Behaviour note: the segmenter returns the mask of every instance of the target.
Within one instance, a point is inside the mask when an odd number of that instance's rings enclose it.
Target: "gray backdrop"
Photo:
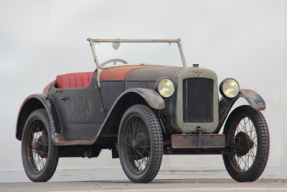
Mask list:
[[[263,112],[269,125],[271,137],[271,148],[268,166],[287,166],[287,133],[285,129],[287,125],[287,62],[286,41],[287,1],[281,0],[194,0],[190,1],[164,0],[151,1],[123,0],[119,1],[105,0],[22,0],[0,0],[0,171],[9,170],[22,170],[20,143],[15,137],[15,128],[18,111],[23,101],[29,94],[41,92],[48,83],[55,79],[58,74],[77,72],[94,71],[95,67],[91,50],[86,38],[181,38],[187,63],[190,67],[194,63],[199,63],[201,67],[213,69],[218,75],[219,82],[227,77],[232,77],[238,80],[241,87],[255,90],[264,98],[267,104],[267,109]],[[68,158],[60,159],[58,169],[73,169],[105,167],[120,167],[119,160],[112,160],[110,151],[104,151],[97,159]],[[223,166],[221,156],[171,156],[163,158],[163,167],[190,167]],[[243,99],[239,104],[246,104]]]

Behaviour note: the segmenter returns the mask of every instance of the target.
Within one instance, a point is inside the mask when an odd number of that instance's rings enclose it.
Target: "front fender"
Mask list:
[[[266,108],[265,102],[261,96],[256,92],[252,90],[246,89],[241,89],[240,92],[240,96],[246,99],[247,101],[254,109],[259,110],[265,110]]]
[[[154,90],[141,88],[131,88],[133,89],[129,89],[122,93],[120,97],[126,94],[127,93],[133,92],[139,94],[149,105],[151,107],[155,109],[163,109],[165,108],[165,104],[163,98],[156,92]]]
[[[59,132],[61,131],[57,129],[59,128],[58,124],[60,123],[58,119],[57,113],[54,106],[53,101],[49,98],[47,94],[34,94],[27,97],[22,104],[18,113],[18,116],[16,124],[16,138],[21,141],[24,127],[27,119],[31,112],[37,109],[46,109],[50,121],[52,133]]]
[[[237,99],[241,97],[245,98],[250,105],[251,106],[255,109],[258,110],[264,110],[266,109],[266,105],[264,99],[256,92],[252,90],[246,89],[240,89],[240,92],[237,97],[231,99],[223,97],[220,99],[219,106],[220,110],[219,111],[219,118],[220,116],[219,124],[217,128],[214,133],[218,133],[226,119],[229,112],[232,107],[237,100]]]
[[[126,109],[130,106],[135,104],[139,104],[135,101],[129,101],[137,95],[138,96],[145,100],[148,105],[152,108],[157,109],[163,109],[165,108],[165,104],[163,98],[156,92],[154,90],[141,88],[132,88],[123,92],[117,99],[114,103],[110,110],[101,127],[94,141],[95,142],[100,135],[107,135],[112,133],[116,133],[122,116]],[[129,105],[127,101],[131,102],[129,103]],[[122,104],[125,103],[127,104]]]

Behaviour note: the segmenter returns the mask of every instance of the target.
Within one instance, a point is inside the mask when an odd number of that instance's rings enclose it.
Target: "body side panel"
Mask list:
[[[98,131],[101,125],[105,118],[104,110],[100,94],[97,88],[97,83],[93,77],[91,81],[87,87],[79,88],[65,88],[61,89],[53,88],[50,89],[50,95],[53,99],[56,105],[59,116],[62,123],[61,132],[63,137],[62,139],[66,141],[82,140],[86,140],[88,141],[94,138]]]
[[[99,89],[101,95],[105,112],[108,113],[112,107],[112,106],[119,96],[119,95],[125,91],[125,81],[121,81],[119,80],[117,81],[101,81],[101,86],[100,91]]]
[[[164,101],[160,95],[159,97],[159,94],[152,90],[140,88],[136,88],[132,89],[129,89],[123,92],[117,99],[112,106],[103,122],[99,128],[98,127],[95,136],[93,133],[93,138],[90,140],[76,140],[66,141],[63,135],[58,134],[54,135],[53,142],[54,140],[55,145],[61,146],[68,145],[90,145],[94,144],[102,133],[104,134],[108,133],[108,134],[112,135],[114,130],[118,128],[118,125],[122,115],[129,105],[133,98],[137,97],[142,99],[151,107],[155,109],[163,109],[165,106]],[[116,109],[118,110],[113,110]]]

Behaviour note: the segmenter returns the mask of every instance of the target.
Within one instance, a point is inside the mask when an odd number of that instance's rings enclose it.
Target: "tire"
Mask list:
[[[27,119],[25,124],[23,133],[22,138],[22,148],[21,146],[22,154],[22,161],[26,174],[31,181],[38,182],[45,182],[49,180],[53,175],[56,169],[58,163],[59,155],[58,148],[54,144],[52,140],[52,135],[50,123],[46,110],[42,109],[39,109],[32,112]]]
[[[147,183],[152,181],[156,176],[160,168],[162,160],[163,151],[163,147],[162,134],[160,126],[158,119],[152,110],[146,106],[142,105],[134,105],[128,109],[124,114],[121,121],[120,126],[118,137],[119,156],[122,167],[126,175],[132,182],[139,183]]]
[[[237,154],[233,155],[223,155],[224,164],[230,176],[235,180],[239,182],[249,182],[254,181],[260,177],[264,170],[266,166],[268,160],[269,152],[269,143],[270,143],[268,127],[264,117],[260,111],[256,110],[250,106],[246,105],[237,108],[231,113],[228,119],[224,128],[224,133],[226,137],[226,142],[228,146],[237,146]]]

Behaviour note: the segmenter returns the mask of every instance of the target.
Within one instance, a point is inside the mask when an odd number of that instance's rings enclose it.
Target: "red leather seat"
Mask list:
[[[93,73],[94,72],[84,72],[82,73],[74,73],[59,75],[56,77],[57,87],[60,88],[78,88],[87,87],[91,81]]]

